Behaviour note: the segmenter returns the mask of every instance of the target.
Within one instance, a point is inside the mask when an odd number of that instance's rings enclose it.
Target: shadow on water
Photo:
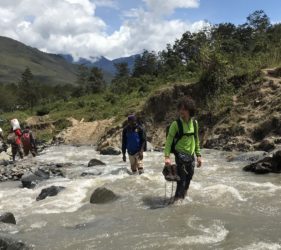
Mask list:
[[[172,201],[173,199],[168,197],[150,196],[146,196],[142,198],[143,204],[149,208],[150,209],[156,209],[165,208],[169,206],[170,205],[172,205]]]

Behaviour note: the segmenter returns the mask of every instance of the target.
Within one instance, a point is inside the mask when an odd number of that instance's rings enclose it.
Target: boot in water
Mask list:
[[[138,170],[139,174],[140,175],[144,173],[144,169],[140,169]]]

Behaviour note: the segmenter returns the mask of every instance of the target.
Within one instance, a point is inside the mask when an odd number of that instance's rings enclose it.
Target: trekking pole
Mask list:
[[[172,188],[170,200],[170,203],[172,203],[173,194],[174,190],[173,192],[174,186],[174,182],[172,182]]]

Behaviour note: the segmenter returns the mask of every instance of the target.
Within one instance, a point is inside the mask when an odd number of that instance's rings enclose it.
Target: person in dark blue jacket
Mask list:
[[[123,129],[122,138],[122,145],[123,161],[126,162],[126,151],[128,152],[132,173],[134,174],[138,173],[141,174],[144,172],[143,167],[143,152],[145,151],[146,145],[146,134],[144,129],[141,125],[137,123],[137,120],[135,115],[131,115],[129,116],[128,117],[128,125]]]

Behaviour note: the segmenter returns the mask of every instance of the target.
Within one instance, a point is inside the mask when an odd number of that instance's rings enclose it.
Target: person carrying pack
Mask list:
[[[23,146],[23,148],[25,156],[27,156],[31,151],[32,156],[35,157],[36,155],[36,145],[34,136],[29,126],[26,126],[24,130],[23,131],[21,139]]]
[[[169,166],[172,165],[170,157],[171,152],[175,154],[176,165],[177,175],[181,178],[177,182],[177,186],[175,194],[174,201],[185,198],[188,189],[192,178],[194,173],[195,161],[195,154],[197,158],[197,167],[201,167],[202,161],[200,151],[199,139],[198,134],[198,122],[195,120],[193,118],[195,111],[195,105],[194,101],[190,98],[184,97],[179,101],[178,105],[178,109],[180,118],[175,121],[170,125],[168,129],[167,136],[164,153],[165,153],[165,165]]]
[[[8,142],[11,146],[13,162],[14,161],[15,163],[16,155],[19,154],[20,158],[23,159],[23,152],[21,140],[21,136],[22,134],[20,129],[13,130],[13,128],[11,128],[11,130],[7,137],[7,144]]]
[[[143,152],[146,151],[146,134],[144,128],[139,124],[137,122],[135,115],[131,115],[129,116],[128,117],[128,125],[123,129],[122,136],[122,145],[123,161],[126,162],[126,151],[128,152],[131,168],[133,174],[139,173],[140,174],[144,173],[143,166]]]

